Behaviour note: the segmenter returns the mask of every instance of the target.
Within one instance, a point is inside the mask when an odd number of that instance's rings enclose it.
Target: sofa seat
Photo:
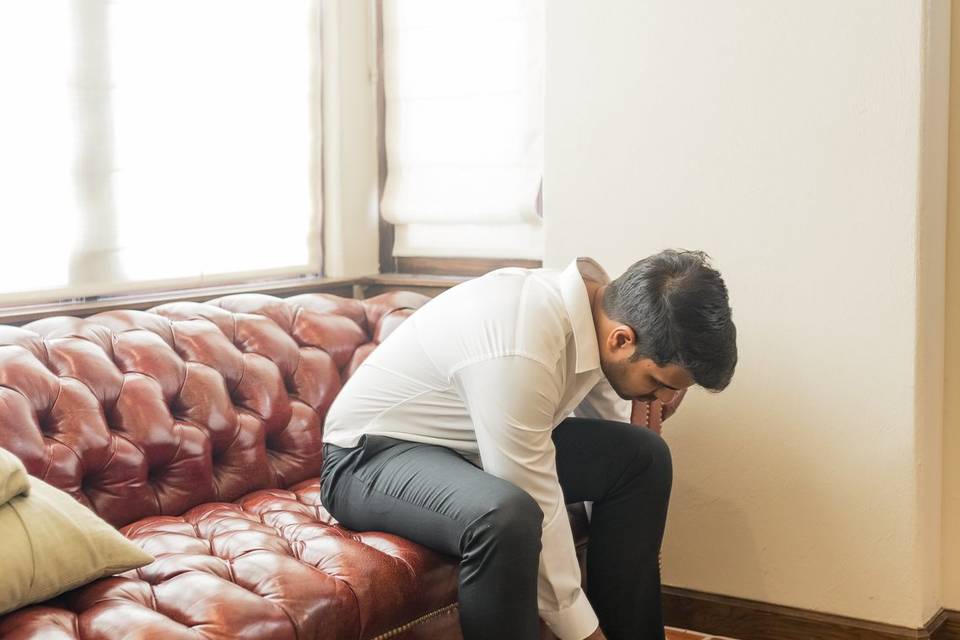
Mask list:
[[[151,516],[122,527],[121,531],[157,558],[152,564],[119,576],[103,579],[45,603],[16,611],[0,621],[0,637],[7,639],[32,638],[103,640],[123,637],[176,639],[219,638],[317,639],[430,638],[440,634],[436,627],[458,628],[457,594],[458,560],[392,534],[378,531],[357,532],[342,527],[321,505],[319,479],[314,478],[285,489],[266,489],[253,492],[235,502],[210,502],[193,507],[180,516]],[[569,507],[577,547],[586,548],[586,515],[581,503]]]

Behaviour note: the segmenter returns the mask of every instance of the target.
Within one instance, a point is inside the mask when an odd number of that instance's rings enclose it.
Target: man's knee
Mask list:
[[[461,544],[467,543],[480,538],[495,541],[499,546],[508,545],[512,547],[531,547],[539,551],[542,545],[541,538],[544,513],[538,503],[524,490],[514,486],[514,489],[500,494],[483,514],[477,518],[468,526]]]
[[[648,475],[665,484],[668,488],[672,482],[672,456],[668,444],[660,435],[648,429],[642,428],[636,428],[634,434],[635,457],[634,462],[639,472]]]

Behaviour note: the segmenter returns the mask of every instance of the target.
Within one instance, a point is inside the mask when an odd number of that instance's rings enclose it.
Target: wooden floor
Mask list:
[[[666,631],[666,640],[733,640],[725,637],[717,636],[668,627]]]

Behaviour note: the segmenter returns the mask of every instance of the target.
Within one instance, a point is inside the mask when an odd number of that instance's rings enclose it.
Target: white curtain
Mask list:
[[[383,0],[383,36],[387,178],[382,204],[383,218],[398,225],[517,225],[538,226],[543,147],[544,0]],[[399,240],[412,234],[400,228]]]
[[[320,159],[319,0],[3,0],[0,4],[0,82],[5,87],[0,116],[0,303],[40,301],[114,293],[164,285],[189,286],[238,281],[255,277],[293,276],[319,271]]]

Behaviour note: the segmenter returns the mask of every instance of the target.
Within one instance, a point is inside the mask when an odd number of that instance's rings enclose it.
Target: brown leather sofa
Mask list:
[[[321,434],[325,413],[344,382],[379,342],[428,298],[400,291],[361,301],[312,293],[283,299],[251,294],[228,296],[204,303],[174,302],[146,311],[114,310],[86,318],[60,317],[42,319],[20,327],[0,325],[0,444],[22,459],[30,473],[66,491],[123,532],[156,558],[152,564],[119,576],[105,578],[41,604],[29,606],[0,617],[0,638],[85,639],[374,639],[460,639],[457,605],[458,560],[386,532],[349,530],[340,526],[320,503]],[[582,569],[585,576],[586,514],[582,503],[569,506]],[[553,637],[542,624],[543,638]]]

